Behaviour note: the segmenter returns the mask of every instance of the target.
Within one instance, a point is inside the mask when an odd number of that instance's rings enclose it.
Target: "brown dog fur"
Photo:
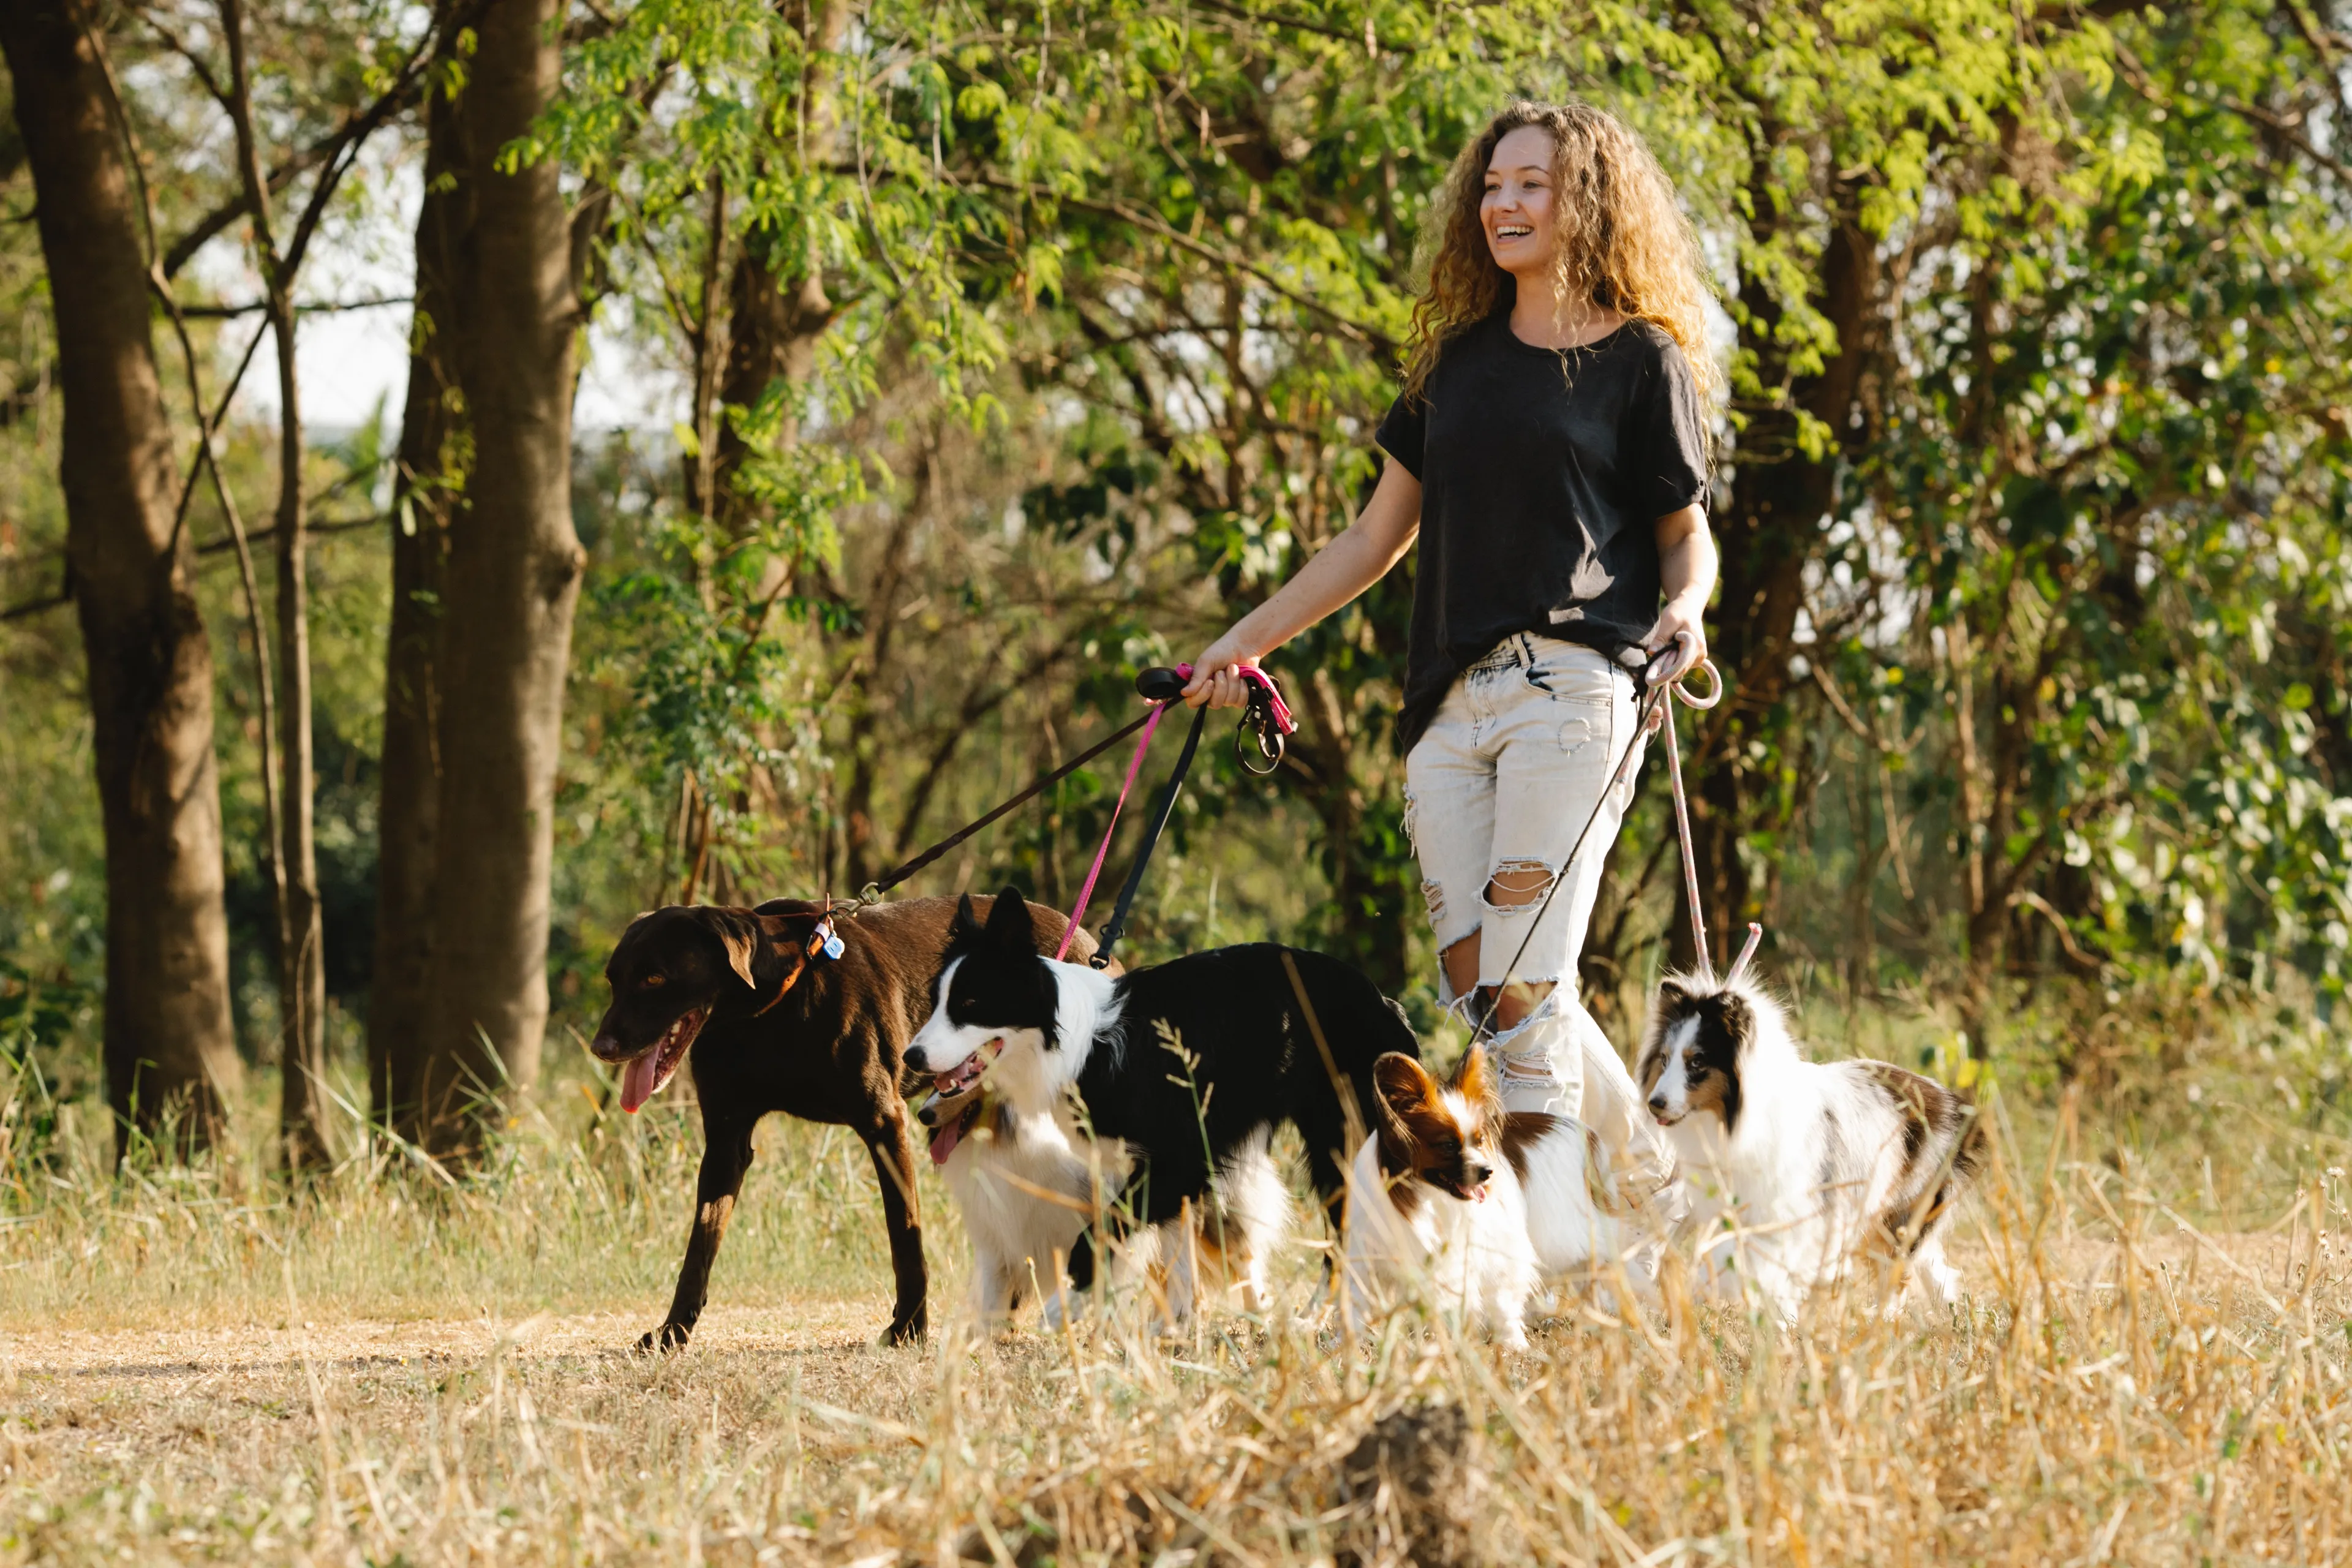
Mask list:
[[[692,1007],[707,1006],[709,1016],[685,1057],[699,1100],[706,1137],[693,1219],[673,1301],[663,1324],[638,1342],[644,1351],[685,1345],[706,1301],[709,1277],[752,1154],[752,1130],[771,1110],[851,1129],[865,1142],[880,1184],[897,1291],[886,1342],[908,1343],[926,1334],[928,1281],[915,1178],[915,1146],[899,1083],[904,1047],[933,1005],[932,984],[957,907],[954,899],[936,898],[878,905],[835,922],[845,946],[839,960],[805,956],[822,905],[780,899],[751,909],[675,906],[640,916],[625,933],[605,967],[614,997],[590,1048],[600,1059],[619,1064],[642,1052]],[[1029,910],[1040,944],[1057,942],[1067,921],[1058,912],[1033,903]],[[1094,941],[1082,931],[1072,946],[1075,960],[1091,955]]]

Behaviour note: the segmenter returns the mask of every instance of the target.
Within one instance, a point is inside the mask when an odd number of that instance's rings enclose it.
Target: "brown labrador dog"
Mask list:
[[[897,1289],[886,1343],[908,1344],[927,1333],[927,1286],[912,1138],[898,1085],[905,1044],[933,1009],[932,987],[958,903],[937,898],[879,905],[832,923],[843,944],[838,958],[821,952],[822,904],[778,900],[751,909],[676,905],[641,915],[626,929],[605,967],[614,997],[589,1048],[597,1058],[620,1069],[623,1108],[635,1111],[689,1060],[707,1134],[693,1220],[673,1301],[664,1323],[638,1342],[645,1352],[685,1345],[705,1303],[709,1272],[751,1157],[753,1127],[771,1111],[850,1128],[866,1144],[879,1178]],[[1067,922],[1061,913],[1034,903],[1028,907],[1039,943],[1057,942]],[[1081,931],[1070,956],[1083,960],[1095,943]]]

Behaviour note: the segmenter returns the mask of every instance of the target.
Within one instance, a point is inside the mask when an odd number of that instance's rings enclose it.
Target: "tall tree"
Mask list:
[[[0,43],[13,77],[16,113],[37,187],[38,224],[55,315],[65,416],[60,469],[68,508],[68,565],[86,650],[96,767],[105,827],[108,887],[104,1060],[121,1152],[135,1129],[153,1129],[176,1110],[191,1143],[208,1136],[238,1075],[229,1007],[220,805],[213,738],[213,656],[193,589],[194,557],[150,331],[152,243],[102,47],[98,8],[83,0],[47,0],[0,7]]]
[[[317,849],[309,567],[310,509],[304,488],[305,437],[299,381],[295,285],[332,201],[369,138],[415,100],[422,70],[438,39],[432,27],[390,68],[367,82],[373,98],[353,98],[352,78],[330,69],[320,91],[292,101],[265,100],[257,84],[267,79],[282,90],[297,77],[283,66],[313,41],[289,28],[256,29],[244,0],[217,0],[217,30],[226,64],[222,69],[203,33],[178,31],[182,17],[155,8],[143,14],[149,29],[183,60],[227,120],[235,149],[232,209],[243,214],[261,284],[264,329],[274,343],[278,398],[278,496],[272,526],[277,572],[275,688],[283,700],[280,744],[269,654],[263,645],[252,574],[228,491],[215,466],[215,489],[231,521],[254,614],[267,844],[263,856],[275,904],[278,980],[282,1147],[289,1170],[319,1169],[331,1161],[325,1035],[326,958]],[[284,179],[265,172],[265,129],[298,127],[292,149],[276,163]],[[306,193],[274,211],[305,162],[316,163]],[[182,311],[173,305],[193,388],[196,369]],[[331,128],[311,139],[299,133],[330,115]]]
[[[465,442],[454,356],[455,243],[467,212],[455,178],[459,150],[455,61],[445,58],[430,74],[425,109],[424,195],[417,221],[409,374],[398,449],[391,531],[392,594],[385,655],[383,749],[380,758],[378,902],[367,1033],[372,1116],[412,1138],[419,1133],[433,945],[432,914],[440,810],[438,638],[450,511],[465,476]],[[453,47],[453,30],[444,26],[439,34]]]
[[[298,227],[285,247],[272,223],[268,184],[256,127],[244,9],[238,0],[220,0],[220,20],[230,68],[223,101],[231,119],[254,247],[260,263],[266,314],[276,349],[279,403],[279,494],[275,514],[277,658],[282,722],[273,879],[278,904],[281,1095],[280,1134],[289,1169],[320,1168],[332,1159],[325,1110],[325,966],[315,831],[314,756],[305,508],[302,486],[303,429],[300,410],[293,282],[314,221]]]
[[[419,1107],[426,1147],[462,1152],[477,1144],[484,1109],[535,1078],[548,1008],[546,965],[554,797],[570,639],[584,557],[571,518],[570,446],[580,257],[554,161],[520,159],[513,145],[529,136],[560,84],[562,6],[553,0],[492,0],[473,17],[475,50],[446,124],[456,136],[448,326],[469,455],[463,489],[449,514],[437,656],[438,800]]]

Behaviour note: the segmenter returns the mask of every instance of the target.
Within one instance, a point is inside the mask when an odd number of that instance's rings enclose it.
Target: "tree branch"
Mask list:
[[[1343,335],[1360,346],[1392,354],[1399,345],[1384,332],[1357,321],[1288,285],[1239,252],[1206,243],[1153,216],[1119,202],[1093,200],[1059,192],[1046,186],[978,172],[971,176],[972,183],[1111,218],[1139,228],[1212,263],[1247,275],[1276,294],[1329,321]]]
[[[1221,0],[1191,0],[1192,8],[1264,26],[1279,26],[1364,47],[1374,58],[1382,54],[1411,55],[1419,52],[1418,46],[1403,45],[1379,38],[1369,16],[1363,29],[1359,34],[1303,18],[1274,13],[1263,13]]]
[[[2105,961],[2079,946],[2067,922],[2042,895],[2029,889],[2012,894],[2010,900],[2011,906],[2030,909],[2042,915],[2053,929],[2068,959],[2085,971],[2096,973],[2105,969]]]
[[[297,304],[294,308],[298,314],[333,313],[414,304],[414,296],[403,295],[347,301],[324,301]],[[242,304],[182,305],[179,312],[188,320],[228,320],[268,311],[268,301],[250,301]]]

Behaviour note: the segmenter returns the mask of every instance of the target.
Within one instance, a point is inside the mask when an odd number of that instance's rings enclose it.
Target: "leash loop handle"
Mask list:
[[[1272,675],[1255,665],[1242,665],[1239,673],[1247,691],[1248,703],[1236,731],[1236,757],[1243,769],[1255,776],[1267,776],[1278,770],[1286,752],[1286,738],[1299,727]],[[1153,667],[1139,673],[1137,682],[1139,692],[1157,701],[1178,695],[1193,676],[1194,667],[1188,663],[1172,667]]]
[[[1719,671],[1710,659],[1702,658],[1692,668],[1685,671],[1669,683],[1676,700],[1694,710],[1712,710],[1720,702],[1724,695],[1724,682]],[[1708,679],[1710,690],[1703,699],[1692,694],[1687,684],[1691,677],[1703,671]]]

